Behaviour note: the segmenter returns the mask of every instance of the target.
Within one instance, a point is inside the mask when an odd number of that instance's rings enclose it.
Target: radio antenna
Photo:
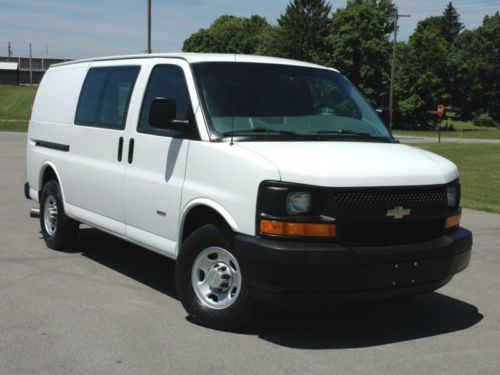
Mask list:
[[[231,146],[234,145],[233,139],[234,129],[234,116],[231,116],[231,135],[230,144]]]

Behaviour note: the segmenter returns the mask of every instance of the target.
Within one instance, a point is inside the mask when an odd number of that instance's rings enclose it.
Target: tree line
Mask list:
[[[257,15],[246,18],[227,15],[217,18],[209,28],[199,30],[184,41],[183,52],[205,52],[251,54],[281,57],[311,62],[336,68],[348,77],[362,92],[375,107],[387,108],[389,99],[390,70],[392,54],[392,37],[394,15],[397,10],[392,0],[348,0],[345,8],[332,11],[332,4],[325,0],[292,0],[273,26],[265,18]],[[481,26],[474,30],[467,30],[461,22],[459,14],[450,1],[441,16],[433,16],[420,21],[407,41],[398,42],[395,81],[394,115],[396,128],[428,128],[436,126],[436,106],[442,104],[462,120],[473,120],[476,124],[486,126],[500,126],[500,12],[484,18]]]

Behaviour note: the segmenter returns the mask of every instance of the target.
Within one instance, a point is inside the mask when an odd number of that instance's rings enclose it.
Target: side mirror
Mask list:
[[[390,119],[390,112],[388,108],[378,108],[375,110],[379,117],[382,121],[386,127],[386,128],[390,128],[390,123],[389,125]]]
[[[166,130],[178,130],[176,129],[172,129],[172,122],[176,117],[176,103],[175,99],[165,98],[154,98],[151,104],[149,116],[149,122],[151,127]]]

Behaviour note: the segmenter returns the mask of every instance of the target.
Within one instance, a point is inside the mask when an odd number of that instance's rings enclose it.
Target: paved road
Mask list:
[[[441,137],[441,143],[459,143],[472,144],[476,143],[483,144],[500,144],[500,139],[482,139],[460,138],[453,138]],[[414,136],[416,137],[408,136],[394,136],[402,143],[438,143],[438,137],[422,137]]]
[[[474,256],[470,267],[439,292],[416,298],[405,304],[383,303],[342,307],[326,310],[267,309],[258,322],[242,333],[227,333],[206,329],[190,322],[175,295],[173,284],[173,261],[89,228],[82,229],[78,247],[74,253],[55,252],[46,248],[40,237],[38,221],[27,216],[32,203],[23,197],[22,185],[25,180],[24,136],[0,132],[0,374],[66,374],[70,373],[135,374],[159,373],[178,374],[331,374],[335,373],[390,374],[444,373],[453,374],[500,374],[500,216],[468,210],[464,211],[464,224],[475,232]]]

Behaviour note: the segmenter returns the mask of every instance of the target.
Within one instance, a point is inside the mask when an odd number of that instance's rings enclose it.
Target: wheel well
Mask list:
[[[48,166],[47,166],[44,171],[43,173],[41,186],[40,187],[40,191],[44,189],[43,188],[48,181],[54,180],[58,182],[59,182],[56,174],[52,167]]]
[[[188,213],[185,219],[182,232],[182,242],[194,231],[204,225],[209,224],[215,224],[223,226],[227,229],[232,230],[231,228],[224,218],[217,211],[210,207],[204,205],[200,205],[191,209]]]

